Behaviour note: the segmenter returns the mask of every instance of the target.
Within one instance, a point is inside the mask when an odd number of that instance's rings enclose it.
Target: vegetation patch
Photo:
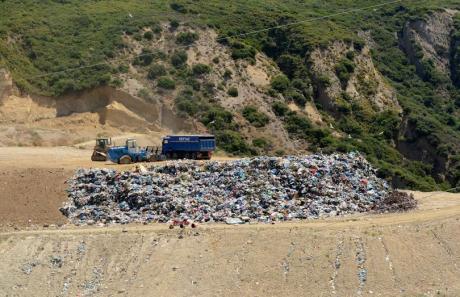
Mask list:
[[[199,35],[197,33],[193,32],[180,32],[182,33],[178,33],[176,37],[176,43],[182,45],[190,45],[194,43],[195,41],[199,39]]]
[[[155,64],[151,66],[148,73],[148,78],[152,80],[162,76],[165,76],[167,73],[165,66],[160,64]]]
[[[172,90],[176,88],[176,84],[174,80],[168,77],[163,76],[158,78],[157,83],[158,87],[159,87],[163,89]]]
[[[230,87],[227,92],[228,95],[232,97],[238,97],[239,93],[237,88],[235,87]]]
[[[248,120],[253,126],[258,127],[263,127],[269,123],[269,118],[265,113],[258,111],[256,107],[252,106],[246,106],[242,111],[242,113],[246,120]]]
[[[192,66],[192,71],[195,76],[201,76],[207,74],[208,74],[211,72],[211,68],[209,65],[203,64],[196,64]]]

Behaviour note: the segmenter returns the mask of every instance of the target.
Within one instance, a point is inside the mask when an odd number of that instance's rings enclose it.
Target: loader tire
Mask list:
[[[126,155],[122,156],[119,160],[119,164],[131,164],[132,162],[132,160],[130,156]]]

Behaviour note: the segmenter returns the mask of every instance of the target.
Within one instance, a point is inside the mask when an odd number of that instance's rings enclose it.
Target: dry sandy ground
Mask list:
[[[63,219],[56,209],[65,198],[65,180],[72,172],[74,161],[50,158],[72,152],[70,159],[77,162],[79,153],[86,158],[84,151],[69,149],[47,149],[47,154],[33,149],[24,156],[26,150],[0,149],[0,182],[2,190],[0,194],[0,221],[7,225],[0,234],[0,296],[460,296],[460,195],[444,193],[415,193],[419,203],[419,210],[401,214],[364,215],[333,219],[270,225],[259,224],[238,226],[218,225],[200,225],[195,229],[169,229],[163,224],[96,227],[53,226],[46,228],[41,224],[62,223]],[[27,169],[26,162],[34,156],[39,156],[34,169]],[[28,215],[38,227],[28,226]]]
[[[0,163],[2,169],[9,168],[18,169],[41,168],[51,169],[56,168],[60,168],[68,170],[74,170],[78,168],[93,168],[97,167],[112,168],[120,170],[129,169],[133,168],[136,165],[121,165],[115,164],[109,161],[105,162],[94,162],[90,161],[92,150],[87,148],[82,149],[73,147],[66,147],[0,147]],[[223,155],[217,155],[212,158],[213,160],[222,161],[236,159]],[[154,163],[145,163],[146,166],[162,164],[164,162],[156,162]],[[86,142],[85,146],[89,146]]]

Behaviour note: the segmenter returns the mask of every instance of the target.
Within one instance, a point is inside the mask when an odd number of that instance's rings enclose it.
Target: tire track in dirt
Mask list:
[[[287,282],[287,278],[290,270],[290,259],[292,255],[296,249],[296,245],[295,242],[291,241],[290,246],[289,245],[286,257],[283,259],[282,264],[284,271],[283,275],[284,277],[284,281]]]
[[[335,295],[337,294],[336,287],[336,280],[339,270],[341,266],[341,257],[343,253],[344,241],[344,236],[342,231],[338,237],[338,240],[336,246],[336,253],[335,260],[332,264],[333,270],[329,283],[330,283],[331,291],[331,295]]]
[[[388,268],[390,271],[394,285],[394,286],[401,294],[403,291],[403,289],[401,285],[401,282],[395,270],[391,256],[387,245],[384,240],[384,236],[378,238],[381,244],[385,254],[385,261],[388,265]]]
[[[253,242],[255,237],[259,236],[260,230],[258,229],[254,232],[249,233],[248,239],[246,241],[242,246],[239,252],[235,253],[233,258],[237,257],[237,264],[235,269],[234,282],[236,287],[240,289],[241,288],[239,284],[241,282],[240,279],[240,270],[244,268],[245,256],[249,255],[249,247]]]
[[[455,268],[455,270],[460,271],[459,267],[457,263],[453,252],[448,243],[443,239],[441,237],[436,231],[432,230],[431,229],[431,234],[432,232],[434,238],[442,248],[447,254],[451,260],[451,262]]]
[[[366,257],[366,252],[362,237],[358,237],[354,239],[356,249],[355,260],[357,267],[358,268],[357,273],[359,284],[356,294],[360,296],[363,294],[363,291],[366,284],[367,278]]]
[[[73,253],[71,253],[71,261],[75,264],[70,269],[68,273],[64,275],[61,284],[61,288],[60,295],[58,296],[64,297],[68,296],[69,292],[74,282],[73,283],[73,278],[77,275],[77,271],[78,271],[82,260],[86,253],[86,242],[83,240],[78,242]]]

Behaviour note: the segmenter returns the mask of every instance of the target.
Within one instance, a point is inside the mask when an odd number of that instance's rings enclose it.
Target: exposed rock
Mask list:
[[[415,65],[419,75],[424,75],[424,69],[422,63],[423,60],[428,60],[433,62],[437,70],[449,76],[450,70],[450,62],[451,34],[453,27],[453,18],[456,12],[451,10],[445,10],[430,13],[425,18],[406,23],[400,35],[400,46],[406,53],[411,63]]]
[[[359,53],[352,45],[348,45],[340,41],[336,41],[332,45],[325,49],[317,49],[313,51],[310,57],[312,64],[313,71],[317,80],[321,77],[326,77],[328,81],[327,85],[323,86],[318,82],[318,99],[322,106],[330,110],[336,110],[338,100],[343,100],[344,93],[353,100],[362,104],[364,108],[378,112],[388,110],[401,111],[395,92],[392,87],[388,84],[373,63],[370,53],[370,48],[366,45]],[[343,86],[336,72],[336,67],[339,62],[346,57],[347,52],[354,52],[353,62],[355,66],[354,70],[351,74],[346,86]]]

